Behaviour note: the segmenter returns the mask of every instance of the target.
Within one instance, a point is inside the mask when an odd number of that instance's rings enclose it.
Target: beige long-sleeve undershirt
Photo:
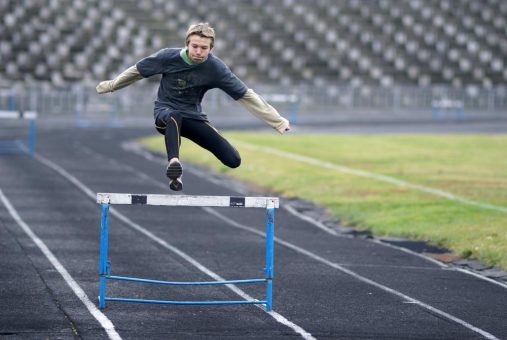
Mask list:
[[[266,102],[261,96],[256,93],[251,89],[248,89],[244,96],[238,100],[239,103],[255,116],[261,119],[265,122],[270,126],[275,129],[280,133],[283,133],[291,128],[288,120],[280,116],[276,109]]]
[[[124,71],[114,79],[100,82],[97,86],[96,89],[99,94],[116,91],[129,85],[143,78],[144,77],[140,74],[135,65],[134,65]]]

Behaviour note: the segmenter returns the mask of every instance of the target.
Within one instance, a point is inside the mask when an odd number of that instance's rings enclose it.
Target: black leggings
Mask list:
[[[165,136],[165,142],[168,160],[170,160],[175,157],[179,159],[179,150],[181,143],[181,137],[187,138],[209,151],[225,165],[231,168],[235,168],[241,165],[241,158],[237,150],[222,136],[218,132],[209,122],[190,118],[182,117],[180,113],[168,110],[164,110],[156,116],[156,130]]]

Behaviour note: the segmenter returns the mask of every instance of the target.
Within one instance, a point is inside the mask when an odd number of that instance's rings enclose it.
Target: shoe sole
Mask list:
[[[179,178],[182,174],[182,168],[181,163],[177,162],[172,162],[167,168],[166,173],[167,177],[173,181]]]

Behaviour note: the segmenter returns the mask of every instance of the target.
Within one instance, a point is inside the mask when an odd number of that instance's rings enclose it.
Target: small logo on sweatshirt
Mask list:
[[[183,79],[177,79],[176,82],[176,88],[180,89],[184,89],[187,85],[187,82]]]

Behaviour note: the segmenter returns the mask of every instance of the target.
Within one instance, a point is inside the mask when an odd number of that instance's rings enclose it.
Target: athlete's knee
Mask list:
[[[239,153],[236,152],[232,154],[225,160],[223,160],[223,164],[231,168],[236,168],[240,166],[241,164],[241,158],[239,154]]]
[[[233,158],[233,162],[229,165],[231,169],[232,168],[236,168],[240,166],[241,164],[241,158],[238,153],[238,155]]]
[[[222,160],[222,164],[230,168],[236,168],[241,165],[241,157],[238,152],[238,151],[234,149],[229,152],[220,156],[216,155],[218,159]]]

